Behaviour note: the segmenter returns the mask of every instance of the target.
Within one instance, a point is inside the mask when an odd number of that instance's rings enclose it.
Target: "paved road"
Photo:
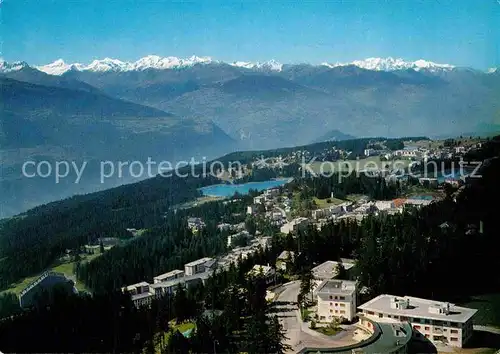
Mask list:
[[[340,346],[352,343],[352,341],[348,339],[344,341],[331,339],[319,333],[303,328],[301,319],[299,318],[298,309],[296,303],[297,298],[300,288],[300,281],[293,281],[283,286],[283,290],[276,299],[276,301],[291,303],[282,309],[284,310],[278,314],[281,322],[286,332],[287,339],[286,344],[290,345],[292,348],[291,352],[295,353],[306,347],[333,347]]]

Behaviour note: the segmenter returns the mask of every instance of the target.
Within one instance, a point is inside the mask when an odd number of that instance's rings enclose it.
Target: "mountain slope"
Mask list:
[[[336,129],[329,131],[321,136],[312,143],[330,141],[335,141],[350,140],[355,139],[357,138],[353,136],[348,134],[345,134],[340,131]]]
[[[115,166],[121,161],[139,161],[144,167],[148,157],[157,163],[166,160],[173,164],[182,159],[188,160],[192,157],[214,156],[232,149],[235,142],[209,120],[181,118],[157,109],[120,100],[92,92],[37,85],[0,77],[0,85],[3,105],[0,120],[0,135],[2,167],[0,178],[2,197],[0,204],[0,214],[4,216],[21,211],[28,207],[76,193],[85,193],[98,189],[107,188],[114,185],[148,177],[145,173],[133,172],[126,166],[119,176],[117,172],[101,183],[101,161],[109,161]],[[28,161],[40,162],[45,161],[53,168],[57,162],[80,166],[86,161],[87,165],[82,179],[75,183],[76,173],[71,169],[68,178],[55,182],[54,172],[47,178],[29,178],[22,175],[22,164]]]
[[[57,87],[99,93],[98,89],[86,83],[73,79],[54,75],[50,75],[36,69],[27,66],[17,70],[6,72],[0,75],[7,78],[39,85]]]

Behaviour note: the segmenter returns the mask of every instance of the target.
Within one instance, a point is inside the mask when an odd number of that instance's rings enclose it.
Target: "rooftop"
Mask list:
[[[170,277],[175,276],[179,274],[183,274],[185,272],[181,270],[172,270],[172,271],[159,275],[153,278],[159,280],[165,279]]]
[[[321,279],[332,278],[336,276],[336,268],[339,263],[340,262],[334,261],[327,261],[317,266],[312,269],[314,276]],[[342,262],[343,265],[346,271],[354,267],[355,263],[347,260]]]
[[[397,297],[393,295],[382,294],[375,298],[360,306],[359,309],[394,315],[416,318],[420,318],[438,320],[444,320],[454,322],[465,322],[471,318],[478,310],[453,305],[449,303],[407,296],[403,297]],[[396,303],[406,304],[406,306],[395,306]]]
[[[318,287],[316,291],[317,294],[344,294],[348,295],[354,293],[356,289],[356,281],[338,280],[332,280],[328,279],[323,281]]]
[[[185,264],[185,266],[195,266],[200,265],[212,260],[213,259],[209,257],[205,257]]]
[[[153,296],[151,293],[147,292],[131,296],[132,301],[136,301],[139,300]]]
[[[194,274],[190,276],[186,276],[159,283],[153,284],[150,285],[150,288],[169,288],[173,286],[177,286],[179,284],[189,283],[189,282],[197,279],[202,280],[202,281],[207,279],[210,277],[210,273],[206,272],[202,273],[200,273]]]
[[[122,290],[126,290],[125,289],[128,291],[133,290],[138,287],[142,287],[149,286],[150,284],[144,281],[142,282],[141,282],[127,286],[122,288]]]

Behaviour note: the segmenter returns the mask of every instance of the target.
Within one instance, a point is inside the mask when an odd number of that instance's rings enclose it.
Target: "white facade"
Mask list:
[[[247,206],[247,214],[250,214],[251,215],[256,213],[256,206],[254,205],[251,205]]]
[[[358,307],[363,313],[363,314],[370,318],[379,322],[388,322],[396,320],[410,322],[415,332],[415,337],[428,340],[435,344],[444,344],[455,347],[463,347],[471,337],[473,332],[473,326],[472,319],[477,310],[453,305],[453,304],[412,297],[398,297],[391,295],[381,295]]]
[[[310,223],[309,219],[303,217],[299,217],[281,226],[280,231],[283,233],[288,234],[294,231],[297,231],[300,227],[304,227]]]
[[[190,276],[199,273],[205,272],[205,263],[212,261],[212,258],[206,257],[201,259],[185,264],[185,271],[184,269],[185,276]]]
[[[353,281],[341,280],[324,280],[318,287],[315,293],[317,296],[317,303],[319,322],[330,322],[335,318],[340,318],[342,317],[351,322],[356,315],[357,299],[357,283]]]
[[[375,206],[376,206],[378,210],[386,210],[394,208],[394,202],[391,200],[387,201],[377,201],[375,202]]]
[[[180,278],[184,276],[184,271],[180,270],[174,270],[160,275],[159,275],[153,278],[154,280],[154,284],[161,283],[159,282],[164,282],[175,279]]]
[[[122,292],[127,292],[133,295],[141,294],[145,292],[148,292],[149,288],[149,283],[145,282],[142,282],[127,286],[122,288]]]

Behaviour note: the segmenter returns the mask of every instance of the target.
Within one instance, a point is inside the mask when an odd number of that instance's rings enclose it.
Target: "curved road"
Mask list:
[[[341,346],[354,343],[352,339],[340,340],[335,340],[327,337],[319,333],[309,329],[304,325],[299,316],[299,312],[296,304],[297,298],[300,288],[300,281],[294,281],[283,285],[280,289],[284,290],[276,297],[275,301],[290,303],[281,309],[283,310],[278,315],[286,333],[285,336],[287,337],[286,344],[290,345],[292,349],[291,352],[297,352],[306,347],[313,347],[320,348]]]

